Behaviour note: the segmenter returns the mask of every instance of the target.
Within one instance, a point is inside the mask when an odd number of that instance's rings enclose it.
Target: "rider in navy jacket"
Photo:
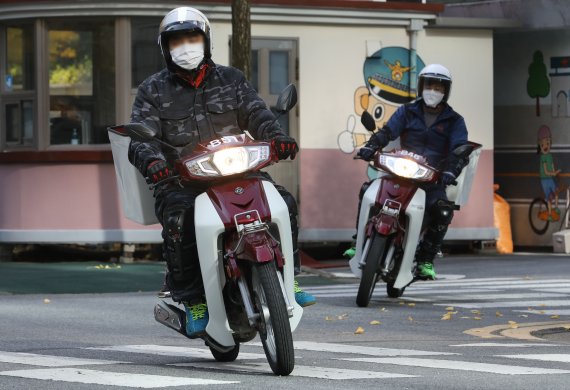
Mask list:
[[[425,157],[430,165],[441,170],[442,174],[436,184],[432,183],[421,186],[426,192],[426,208],[427,228],[416,256],[418,277],[425,279],[435,279],[436,275],[433,266],[433,260],[436,254],[440,252],[444,237],[453,217],[453,204],[448,201],[445,188],[454,183],[469,159],[456,157],[451,152],[456,148],[467,143],[467,131],[464,119],[447,104],[451,89],[452,79],[448,69],[437,63],[425,67],[419,74],[418,89],[419,98],[414,102],[403,105],[391,116],[386,125],[372,136],[365,146],[359,150],[358,155],[362,158],[369,161],[373,158],[376,151],[384,147],[391,141],[399,137],[402,148]],[[361,191],[361,198],[369,184],[365,183]]]

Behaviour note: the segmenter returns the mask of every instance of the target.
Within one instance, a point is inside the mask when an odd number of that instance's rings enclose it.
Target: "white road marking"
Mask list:
[[[450,347],[496,347],[519,348],[529,348],[537,346],[550,346],[548,347],[557,346],[561,346],[556,344],[532,343],[525,344],[505,343],[472,343],[468,344],[462,344],[450,345]]]
[[[433,359],[406,358],[343,358],[338,360],[384,364],[399,365],[429,368],[459,370],[463,371],[482,372],[507,375],[527,375],[550,374],[569,374],[570,371],[566,370],[541,368],[518,366],[472,362],[468,361],[441,360]]]
[[[85,349],[110,351],[156,355],[167,356],[177,356],[201,359],[213,360],[213,357],[209,349],[171,346],[155,345],[120,345],[118,346],[96,347],[90,347]],[[267,357],[263,354],[240,352],[239,357],[241,359],[264,359]]]
[[[570,287],[554,288],[553,288],[547,287],[549,288],[544,288],[536,289],[536,291],[549,292],[568,293],[570,293]]]
[[[446,294],[469,293],[482,293],[497,292],[501,290],[497,289],[454,289],[450,290],[438,289],[408,289],[402,298],[405,299],[409,295],[425,295]],[[349,289],[327,290],[313,290],[303,289],[306,291],[316,296],[329,297],[335,295],[341,294],[341,296],[345,296],[356,295],[358,290],[358,286]],[[374,295],[379,294],[385,294],[385,286],[382,284],[378,284],[375,288]]]
[[[570,354],[530,354],[524,355],[495,355],[497,356],[514,359],[538,360],[541,361],[555,362],[570,363]]]
[[[320,367],[306,366],[302,366],[296,365],[290,376],[314,378],[334,380],[365,379],[407,378],[416,377],[418,376],[412,375],[372,371],[353,370],[349,369]],[[172,364],[173,366],[184,367],[190,367],[202,369],[231,370],[241,372],[254,372],[272,373],[270,367],[265,363],[251,363],[240,365],[232,363],[218,363],[214,364],[202,363],[182,363],[178,364]]]
[[[108,372],[75,368],[54,368],[50,369],[20,370],[0,372],[0,376],[6,376],[45,380],[59,381],[76,383],[93,384],[112,386],[119,386],[137,388],[163,388],[173,386],[208,385],[213,384],[236,384],[241,382],[235,381],[226,381],[196,378],[191,378],[143,374],[125,373]]]
[[[540,315],[570,315],[570,310],[568,309],[564,309],[556,310],[558,309],[548,310],[542,310],[542,307],[538,307],[534,310],[513,310],[513,312],[528,313]]]
[[[570,296],[566,294],[554,293],[544,293],[539,292],[535,293],[516,293],[508,294],[510,293],[502,294],[501,293],[495,294],[474,294],[451,296],[435,296],[432,298],[438,299],[461,300],[491,300],[514,299],[519,299],[542,298],[556,298],[563,297],[570,298]]]
[[[542,301],[515,301],[493,302],[466,303],[462,302],[458,302],[438,303],[434,305],[439,306],[450,306],[470,309],[485,308],[498,308],[521,307],[532,307],[538,310],[543,307],[570,306],[570,300],[544,300]]]
[[[0,362],[16,364],[21,364],[48,367],[78,366],[85,365],[106,365],[126,363],[127,362],[105,360],[91,359],[77,358],[61,356],[44,355],[27,353],[0,351]]]
[[[424,351],[419,350],[399,349],[361,346],[346,344],[324,343],[305,341],[295,341],[294,346],[295,350],[303,350],[321,352],[327,352],[351,354],[356,354],[372,356],[425,356],[448,355],[457,355],[456,353]],[[255,344],[262,345],[259,343],[253,343]]]

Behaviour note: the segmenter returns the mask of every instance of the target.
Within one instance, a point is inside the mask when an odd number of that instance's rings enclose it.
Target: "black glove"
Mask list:
[[[147,177],[155,184],[171,176],[172,176],[172,171],[164,160],[154,160],[148,165],[147,170]]]
[[[273,148],[276,152],[279,160],[284,160],[290,157],[292,161],[294,160],[299,149],[298,145],[295,140],[291,137],[284,135],[279,135],[272,139],[271,143]]]
[[[357,155],[361,158],[366,161],[371,161],[373,158],[376,151],[385,147],[389,142],[389,138],[385,131],[381,130],[372,135],[366,144],[358,151]]]
[[[442,185],[446,187],[450,185],[456,185],[456,178],[457,178],[453,173],[446,171],[441,174],[439,181]]]

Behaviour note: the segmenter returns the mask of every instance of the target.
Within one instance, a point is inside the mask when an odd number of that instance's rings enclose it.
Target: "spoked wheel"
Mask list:
[[[252,284],[256,309],[260,314],[259,331],[264,350],[270,366],[273,372],[277,375],[285,376],[290,374],[294,368],[294,353],[292,335],[285,302],[276,272],[278,272],[273,262],[255,265],[252,270]]]
[[[227,352],[221,352],[211,347],[210,346],[210,350],[212,354],[216,361],[223,362],[232,362],[236,360],[239,354],[240,348],[240,344],[236,343],[235,347],[231,350]]]
[[[387,286],[387,293],[388,297],[393,298],[398,298],[402,296],[405,290],[405,287],[401,289],[394,288],[394,283],[388,283]]]
[[[530,225],[532,229],[535,233],[540,235],[544,234],[547,230],[549,226],[548,213],[548,208],[547,203],[544,199],[540,198],[535,198],[530,204],[528,216]]]
[[[367,307],[371,299],[378,277],[378,269],[386,249],[387,238],[379,235],[377,233],[373,233],[369,247],[369,249],[365,259],[366,263],[362,271],[362,275],[356,299],[356,302],[359,307]]]

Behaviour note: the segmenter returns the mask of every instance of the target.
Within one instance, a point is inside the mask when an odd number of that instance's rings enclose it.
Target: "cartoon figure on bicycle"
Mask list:
[[[539,218],[543,220],[554,221],[558,221],[560,218],[560,210],[558,207],[558,194],[560,190],[555,178],[561,171],[560,169],[555,169],[553,157],[550,151],[552,143],[552,138],[550,128],[543,124],[538,130],[537,139],[538,145],[537,150],[540,155],[540,175],[541,183],[544,193],[544,198],[547,203],[547,209]],[[553,210],[552,203],[553,198],[555,201],[555,206]]]

